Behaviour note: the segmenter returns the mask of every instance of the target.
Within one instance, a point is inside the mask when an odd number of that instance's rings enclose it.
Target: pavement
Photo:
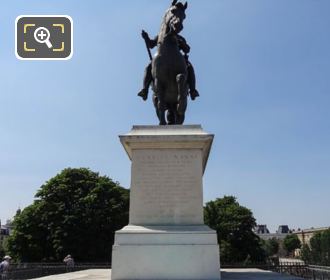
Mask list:
[[[53,275],[39,278],[35,278],[32,280],[84,280],[110,280],[111,278],[111,269],[87,269],[89,270],[85,270],[74,272],[62,274]]]
[[[295,277],[258,269],[221,269],[221,280],[298,280],[303,278]],[[106,280],[104,279],[111,280],[111,269],[90,269],[86,270],[69,273],[55,275],[38,278],[33,279],[35,280]]]

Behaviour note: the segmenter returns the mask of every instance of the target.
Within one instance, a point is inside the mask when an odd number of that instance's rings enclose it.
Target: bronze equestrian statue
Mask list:
[[[199,96],[199,94],[195,87],[195,76],[193,67],[188,59],[188,55],[190,48],[185,39],[179,35],[183,28],[183,22],[185,18],[185,11],[187,7],[187,2],[183,4],[174,0],[171,6],[166,12],[163,19],[159,33],[154,39],[150,39],[146,32],[142,30],[142,36],[146,43],[151,61],[145,70],[143,85],[143,89],[138,94],[143,100],[147,100],[149,86],[151,85],[154,92],[153,97],[153,101],[159,121],[159,125],[174,124],[183,124],[185,117],[185,113],[187,105],[187,95],[189,93],[192,100]],[[157,44],[157,54],[152,58],[149,48],[154,48]]]

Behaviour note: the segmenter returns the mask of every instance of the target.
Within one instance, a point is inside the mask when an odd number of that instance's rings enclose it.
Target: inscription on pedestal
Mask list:
[[[134,150],[132,157],[132,175],[131,190],[130,213],[130,224],[203,224],[202,191],[202,154],[200,150],[196,149],[184,149],[180,150],[172,149],[149,149],[147,150]]]

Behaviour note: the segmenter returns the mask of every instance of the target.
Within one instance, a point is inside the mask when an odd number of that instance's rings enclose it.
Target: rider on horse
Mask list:
[[[176,33],[176,38],[179,49],[183,51],[186,59],[187,67],[188,74],[187,81],[189,88],[189,93],[192,100],[193,100],[200,95],[196,89],[196,82],[194,69],[192,65],[188,59],[188,54],[190,51],[190,47],[187,43],[184,37]],[[148,96],[148,90],[150,85],[152,81],[151,67],[151,61],[145,69],[143,83],[143,89],[137,94],[145,100],[146,100]],[[148,33],[143,30],[142,32],[142,36],[146,43],[149,49],[151,49],[157,46],[158,38],[158,34],[154,39],[150,39]]]
[[[190,95],[193,100],[199,95],[195,87],[195,77],[194,70],[191,64],[188,60],[188,55],[190,48],[185,39],[179,35],[183,28],[183,22],[186,16],[185,11],[187,7],[187,2],[183,3],[173,0],[169,9],[165,12],[158,35],[154,39],[150,39],[146,32],[142,30],[142,36],[145,41],[151,63],[146,67],[144,77],[143,88],[138,94],[143,100],[147,100],[149,86],[152,85],[153,92],[153,102],[160,125],[178,125],[183,124],[185,117],[185,113],[187,106],[187,96]],[[157,53],[152,57],[150,49],[157,46]]]

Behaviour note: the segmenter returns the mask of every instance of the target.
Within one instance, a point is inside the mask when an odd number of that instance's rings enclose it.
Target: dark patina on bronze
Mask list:
[[[188,58],[188,54],[191,50],[184,37],[178,34],[183,30],[183,22],[186,16],[185,11],[187,7],[187,2],[183,3],[174,0],[169,9],[165,12],[159,33],[154,39],[150,39],[148,34],[143,29],[142,36],[145,41],[149,56],[151,61],[145,69],[143,84],[143,88],[138,94],[143,100],[147,100],[149,87],[151,84],[153,91],[153,101],[158,119],[160,125],[173,124],[183,124],[185,117],[185,113],[187,106],[187,97],[189,94],[193,101],[199,94],[195,87],[196,84],[195,79],[194,69]],[[156,47],[157,45],[157,52],[153,58],[149,49]]]

